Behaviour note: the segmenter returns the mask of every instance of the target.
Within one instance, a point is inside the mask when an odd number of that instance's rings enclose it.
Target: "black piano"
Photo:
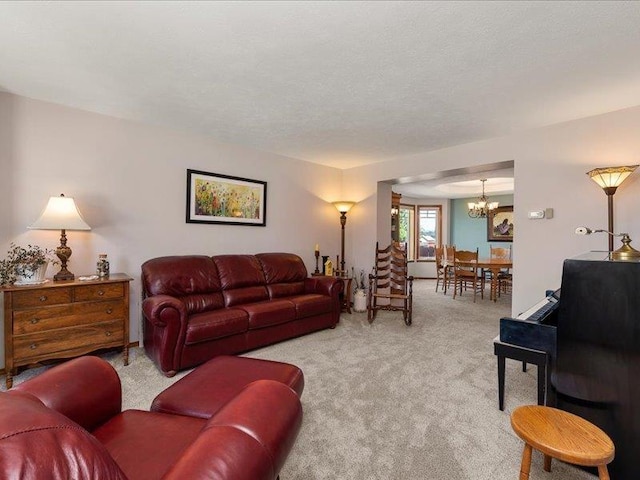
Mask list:
[[[640,480],[640,463],[636,458],[640,453],[640,261],[614,261],[607,252],[591,252],[584,255],[564,261],[561,288],[562,294],[550,309],[551,315],[542,315],[544,321],[534,322],[531,317],[500,320],[500,340],[513,341],[522,348],[542,349],[550,360],[550,387],[547,393],[547,404],[583,417],[603,429],[612,439],[616,449],[615,458],[609,466],[611,480]],[[554,348],[553,329],[556,333]],[[544,302],[554,302],[547,297]]]

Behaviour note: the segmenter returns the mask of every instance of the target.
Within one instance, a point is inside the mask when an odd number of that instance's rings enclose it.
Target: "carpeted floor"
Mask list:
[[[510,314],[509,297],[502,297],[497,303],[478,299],[474,305],[471,293],[455,299],[434,292],[435,281],[415,281],[413,326],[405,327],[400,313],[381,312],[373,324],[367,322],[365,313],[343,314],[337,327],[250,352],[246,356],[283,361],[298,365],[305,373],[305,389],[302,399],[305,417],[300,435],[281,474],[281,480],[352,479],[514,480],[518,478],[522,445],[510,427],[509,414],[517,405],[536,403],[536,368],[532,366],[525,374],[517,361],[507,361],[505,412],[497,410],[497,372],[492,340],[498,333],[499,317]],[[148,409],[153,396],[185,374],[169,379],[162,376],[140,348],[132,349],[130,366],[124,367],[120,355],[110,353],[105,357],[114,364],[121,375],[126,408]],[[594,477],[571,466],[554,461],[551,474],[542,471],[542,456],[535,452],[530,479],[567,480],[590,479]],[[15,378],[16,384],[38,372],[31,369]]]

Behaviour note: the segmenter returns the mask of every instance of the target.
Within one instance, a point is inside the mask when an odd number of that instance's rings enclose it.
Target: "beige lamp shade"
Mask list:
[[[337,202],[333,202],[333,204],[340,213],[346,213],[354,206],[356,202],[348,201],[335,201]]]
[[[47,205],[39,218],[33,224],[28,227],[29,229],[46,230],[91,230],[91,228],[83,219],[75,204],[73,197],[65,197],[63,194],[58,197],[50,197]]]
[[[619,186],[639,165],[634,165],[630,166],[596,168],[586,173],[591,179],[597,183],[602,188],[614,188]]]

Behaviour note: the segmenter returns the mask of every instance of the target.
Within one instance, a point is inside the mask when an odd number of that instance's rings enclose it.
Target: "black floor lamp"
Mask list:
[[[340,269],[340,275],[345,275],[345,235],[346,215],[349,210],[355,205],[355,202],[347,201],[338,201],[332,203],[340,213],[341,231],[341,246]]]

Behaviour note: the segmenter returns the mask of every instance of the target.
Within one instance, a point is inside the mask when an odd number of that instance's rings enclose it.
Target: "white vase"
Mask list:
[[[45,263],[43,264],[34,271],[17,276],[15,284],[18,285],[24,285],[44,283],[45,279],[46,273],[48,266],[49,261],[45,261]]]
[[[358,312],[362,312],[366,311],[366,294],[364,290],[355,290],[354,297],[354,311]]]

